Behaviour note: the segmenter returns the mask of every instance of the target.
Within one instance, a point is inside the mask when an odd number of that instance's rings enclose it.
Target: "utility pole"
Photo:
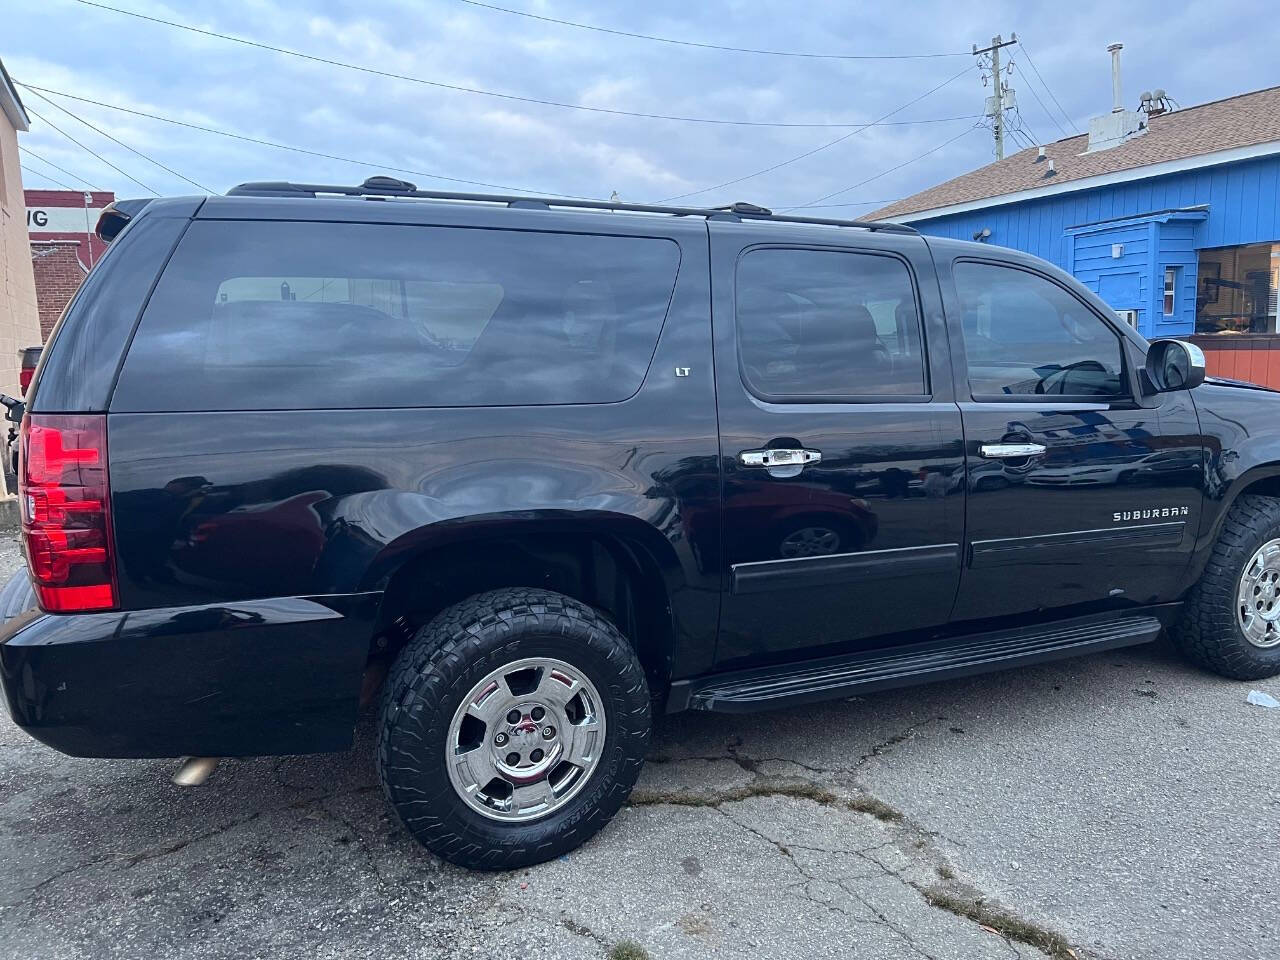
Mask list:
[[[974,43],[972,51],[975,57],[981,57],[989,54],[994,88],[993,95],[987,99],[986,116],[993,118],[996,157],[999,160],[1004,158],[1004,111],[1013,106],[1012,97],[1013,92],[1002,79],[1000,49],[1017,43],[1016,33],[1012,33],[1010,40],[1004,41],[999,34],[992,38],[990,46],[979,49]]]

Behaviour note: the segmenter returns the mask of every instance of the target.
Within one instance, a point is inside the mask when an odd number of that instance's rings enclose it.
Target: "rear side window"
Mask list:
[[[736,314],[741,372],[746,385],[762,398],[787,401],[918,396],[926,394],[919,316],[911,274],[905,263],[893,256],[840,251],[766,248],[750,251],[740,260],[736,280]]]
[[[206,221],[192,224],[156,289],[129,352],[112,405],[115,410],[223,410],[597,403],[624,400],[638,390],[652,357],[674,286],[679,260],[678,246],[669,240],[440,227],[321,223]]]

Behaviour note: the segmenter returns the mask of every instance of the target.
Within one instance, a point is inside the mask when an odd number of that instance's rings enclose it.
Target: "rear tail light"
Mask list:
[[[104,610],[118,605],[112,551],[105,415],[59,415],[31,414],[23,418],[21,429],[21,471],[19,488],[22,508],[22,524],[29,568],[40,607],[49,612]]]
[[[25,396],[32,381],[36,367],[39,361],[41,353],[41,347],[19,349],[21,359],[19,381],[22,394]]]

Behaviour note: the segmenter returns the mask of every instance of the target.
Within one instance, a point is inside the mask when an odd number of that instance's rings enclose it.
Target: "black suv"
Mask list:
[[[655,714],[690,709],[744,713],[1152,641],[1167,627],[1193,661],[1232,678],[1280,673],[1280,395],[1248,384],[1206,380],[1200,350],[1174,340],[1148,343],[1070,276],[1036,258],[987,245],[938,240],[892,224],[781,217],[755,206],[691,209],[434,193],[378,177],[358,187],[254,183],[217,198],[118,202],[98,226],[114,242],[63,317],[38,368],[21,425],[23,532],[29,568],[3,597],[11,612],[36,599],[0,633],[4,691],[17,724],[72,756],[208,758],[346,749],[360,704],[381,693],[377,762],[389,801],[415,836],[446,859],[480,868],[526,865],[567,851],[602,827],[624,802],[639,772]]]

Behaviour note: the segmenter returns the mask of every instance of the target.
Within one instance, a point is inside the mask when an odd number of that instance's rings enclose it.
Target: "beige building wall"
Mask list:
[[[35,283],[27,232],[24,196],[20,173],[17,132],[4,112],[0,111],[0,392],[15,396],[19,396],[19,348],[41,344]]]

